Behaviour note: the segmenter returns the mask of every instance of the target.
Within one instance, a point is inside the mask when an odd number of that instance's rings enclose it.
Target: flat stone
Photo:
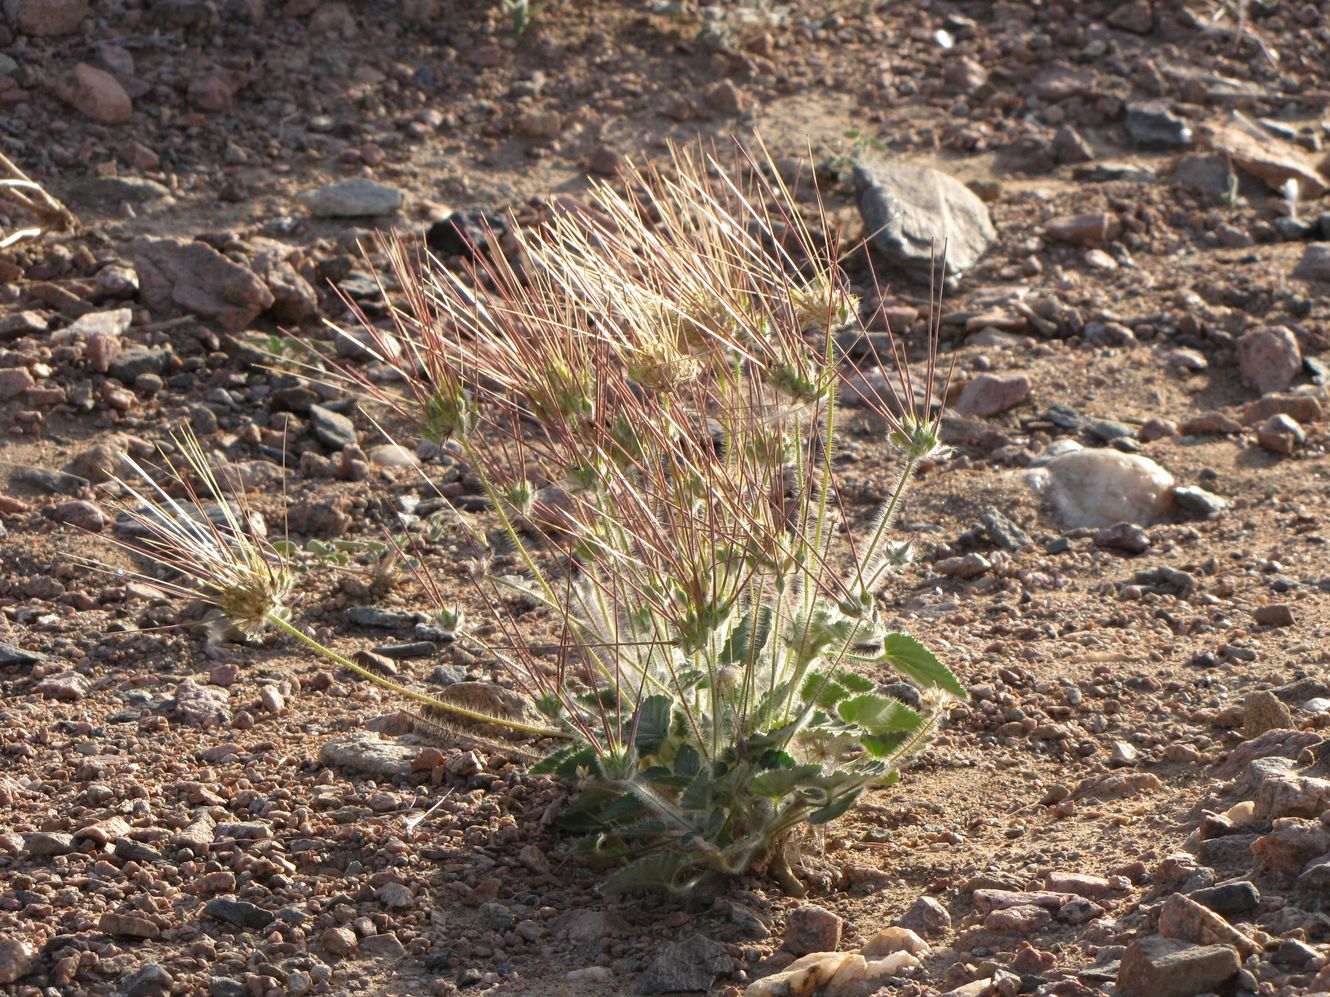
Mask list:
[[[137,915],[108,911],[103,913],[98,923],[98,930],[108,935],[146,939],[156,939],[160,934],[160,930],[156,924],[144,917]]]
[[[1227,945],[1194,945],[1181,941],[1155,936],[1131,942],[1123,956],[1117,980],[1118,992],[1124,997],[1190,997],[1216,989],[1239,972],[1240,964],[1236,951]]]
[[[412,762],[420,747],[383,741],[378,734],[367,731],[359,731],[328,741],[321,747],[319,755],[321,764],[339,768],[347,768],[386,778],[410,775],[412,771]]]
[[[934,257],[940,259],[946,245],[946,275],[958,275],[972,268],[998,237],[984,202],[958,179],[930,167],[899,161],[864,160],[853,167],[860,211],[873,245],[890,264],[910,269],[927,271]]]
[[[218,920],[244,928],[255,930],[264,930],[274,922],[275,916],[272,912],[248,902],[224,897],[218,897],[208,901],[203,910],[203,915]]]
[[[1195,890],[1188,894],[1191,899],[1226,917],[1240,915],[1256,909],[1260,901],[1260,893],[1256,886],[1249,881],[1238,881]]]
[[[937,938],[946,934],[952,928],[952,919],[946,908],[934,898],[926,896],[920,896],[897,922],[897,929],[916,933],[924,938]],[[864,956],[871,955],[865,946]],[[913,947],[906,951],[917,952]]]
[[[1284,391],[1302,371],[1302,357],[1296,336],[1286,326],[1266,326],[1249,331],[1237,341],[1237,356],[1243,383],[1264,393]]]
[[[34,689],[38,694],[50,699],[73,702],[84,698],[90,690],[90,685],[85,677],[75,671],[67,671],[43,679]]]
[[[215,321],[226,331],[241,331],[274,303],[273,294],[256,274],[204,243],[180,238],[154,238],[143,236],[133,242],[134,262],[144,303],[155,312],[165,315],[187,312]]]
[[[1330,246],[1323,244],[1312,243],[1305,248],[1298,264],[1292,274],[1294,278],[1310,281],[1325,282],[1330,282]]]
[[[63,832],[38,832],[27,832],[23,836],[25,854],[34,857],[48,857],[68,854],[76,850],[76,840],[72,834]]]
[[[391,214],[399,209],[405,199],[401,190],[361,178],[355,178],[329,184],[301,192],[296,199],[315,217],[365,217]]]
[[[658,994],[685,991],[709,992],[717,976],[731,973],[735,962],[722,944],[696,933],[664,947],[638,979],[635,990],[641,994]]]
[[[863,963],[863,957],[848,953],[820,952],[803,956],[779,972],[750,984],[744,991],[744,997],[808,997],[828,985],[847,964],[857,959]]]
[[[204,686],[188,678],[181,681],[176,688],[174,703],[174,713],[188,723],[204,726],[229,721],[228,705],[229,695],[225,689],[214,686]]]
[[[1251,852],[1256,858],[1256,873],[1270,873],[1286,877],[1295,877],[1302,873],[1307,863],[1330,852],[1330,834],[1317,820],[1295,817],[1274,819],[1272,831],[1252,841]]]
[[[1029,378],[1023,374],[996,375],[982,374],[967,382],[954,407],[956,412],[963,416],[988,417],[1009,410],[1024,401],[1030,395],[1031,385]]]
[[[1326,190],[1330,183],[1322,172],[1316,155],[1296,144],[1272,135],[1260,139],[1237,125],[1216,122],[1199,129],[1198,136],[1201,144],[1228,158],[1237,168],[1261,179],[1274,191],[1280,192],[1288,180],[1298,181],[1300,198],[1309,199],[1317,197]]]
[[[406,957],[406,948],[394,932],[383,932],[363,938],[360,942],[360,951],[366,955],[381,957],[396,961]]]
[[[76,179],[68,184],[65,190],[66,197],[74,204],[103,209],[118,204],[144,205],[171,197],[171,190],[159,182],[150,179],[130,176],[88,177]]]
[[[1142,102],[1128,102],[1125,107],[1125,127],[1129,137],[1137,148],[1155,150],[1173,150],[1190,148],[1196,139],[1188,121],[1173,113],[1163,101],[1147,101]]]

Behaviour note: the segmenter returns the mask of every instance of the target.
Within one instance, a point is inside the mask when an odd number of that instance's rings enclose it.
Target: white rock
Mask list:
[[[369,450],[368,455],[370,462],[376,466],[389,467],[411,467],[419,464],[419,460],[411,450],[398,444],[389,443],[376,446]]]
[[[1083,449],[1055,457],[1042,467],[1028,473],[1027,480],[1037,492],[1049,498],[1062,524],[1067,527],[1103,528],[1122,522],[1150,525],[1168,512],[1172,504],[1173,476],[1149,458],[1107,449]]]
[[[608,983],[613,979],[613,971],[608,967],[592,966],[568,972],[565,977],[566,981],[573,984],[591,984]]]

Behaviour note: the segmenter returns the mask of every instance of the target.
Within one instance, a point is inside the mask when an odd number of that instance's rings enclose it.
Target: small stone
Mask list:
[[[183,311],[214,320],[227,331],[241,331],[274,303],[273,295],[255,273],[202,242],[178,238],[154,238],[143,236],[134,241],[135,266],[144,303],[154,312],[170,315]]]
[[[361,939],[359,947],[361,952],[368,956],[385,958],[394,962],[406,957],[406,948],[394,932],[388,931],[375,934]]]
[[[972,268],[998,237],[984,203],[958,179],[930,167],[912,163],[865,160],[854,165],[854,182],[858,192],[860,212],[873,245],[891,265],[926,271],[946,245],[946,275],[957,275]]]
[[[311,431],[318,440],[330,449],[340,451],[347,447],[358,444],[358,433],[351,419],[346,416],[317,404],[310,406],[309,410]]]
[[[1249,695],[1244,703],[1243,724],[1243,735],[1249,739],[1254,738],[1273,730],[1293,729],[1295,726],[1290,709],[1275,695],[1269,691],[1258,691]]]
[[[943,575],[965,579],[969,579],[981,576],[992,569],[992,564],[985,557],[975,552],[962,556],[946,558],[937,562],[934,566],[937,571]]]
[[[281,714],[285,712],[287,707],[285,697],[279,689],[274,686],[264,686],[260,692],[260,702],[266,711],[273,714]]]
[[[916,931],[900,925],[881,930],[870,939],[861,947],[861,954],[867,959],[878,959],[901,951],[914,955],[928,955],[933,949]],[[947,927],[950,928],[950,918],[948,914]]]
[[[415,746],[383,741],[375,732],[359,731],[331,740],[323,745],[319,753],[320,763],[330,767],[347,768],[386,778],[410,775],[412,768],[412,762],[419,749]]]
[[[926,938],[936,938],[946,934],[951,929],[952,921],[950,914],[944,906],[932,897],[920,896],[897,922],[897,928],[910,931]],[[906,947],[906,950],[918,955],[919,949]]]
[[[4,6],[6,12],[21,33],[36,36],[50,36],[70,34],[78,30],[90,12],[89,0],[9,0]]]
[[[1103,246],[1115,240],[1121,231],[1121,222],[1115,214],[1107,213],[1093,213],[1074,216],[1065,216],[1053,219],[1044,226],[1045,236],[1054,240],[1081,246]]]
[[[1305,442],[1306,436],[1304,431],[1297,421],[1284,414],[1277,414],[1262,422],[1257,428],[1257,440],[1261,447],[1271,452],[1284,455],[1291,455]]]
[[[75,671],[66,671],[42,680],[36,687],[35,691],[46,698],[70,702],[75,702],[84,698],[90,690],[90,685],[85,677]]]
[[[1250,850],[1256,857],[1256,873],[1267,872],[1292,878],[1301,873],[1308,862],[1330,852],[1330,834],[1319,822],[1304,818],[1288,817],[1275,819],[1271,833],[1259,837],[1251,843]]]
[[[1113,27],[1137,34],[1148,35],[1154,30],[1154,12],[1150,0],[1130,0],[1119,4],[1107,17],[1107,23]]]
[[[999,933],[1028,935],[1052,921],[1052,913],[1046,908],[1032,905],[1019,905],[991,911],[983,920],[983,929]]]
[[[0,369],[0,402],[7,401],[16,397],[35,385],[35,379],[26,367],[7,367]]]
[[[1257,788],[1254,810],[1254,818],[1263,822],[1285,817],[1316,818],[1330,810],[1330,780],[1288,773],[1272,776],[1261,781]]]
[[[105,514],[93,503],[81,500],[72,500],[58,504],[51,515],[55,521],[92,533],[100,532],[105,528],[107,521]]]
[[[1290,392],[1289,394],[1268,394],[1243,406],[1241,420],[1244,425],[1252,426],[1263,422],[1276,415],[1283,414],[1301,424],[1307,424],[1319,421],[1323,414],[1322,404],[1315,396]]]
[[[1125,127],[1129,137],[1137,148],[1153,150],[1172,150],[1190,148],[1194,143],[1194,134],[1186,120],[1175,114],[1161,101],[1128,102],[1125,107]]]
[[[225,897],[218,897],[208,902],[203,909],[203,915],[218,920],[240,927],[260,931],[269,927],[275,919],[275,914],[252,903]]]
[[[666,946],[653,960],[637,981],[636,992],[642,994],[659,994],[677,992],[709,992],[717,976],[728,974],[733,970],[734,961],[723,945],[700,934],[693,934],[684,939]]]
[[[1152,543],[1151,538],[1141,527],[1133,523],[1122,522],[1100,530],[1093,536],[1093,541],[1096,546],[1110,549],[1119,550],[1131,555],[1138,555],[1149,549]]]
[[[133,111],[131,99],[121,83],[109,72],[80,62],[70,72],[55,83],[52,88],[54,94],[89,119],[100,124],[115,125],[127,123],[131,119]]]
[[[744,997],[809,997],[829,984],[847,964],[854,964],[855,960],[862,962],[864,957],[855,954],[824,951],[806,955],[796,960],[783,970],[752,983],[744,990]]]
[[[150,963],[143,966],[125,981],[124,990],[125,997],[169,997],[175,984],[173,975],[163,967],[155,963]]]
[[[1131,942],[1123,956],[1117,979],[1118,992],[1125,997],[1189,997],[1215,990],[1238,973],[1241,964],[1234,949],[1226,945],[1193,945],[1182,941],[1154,936]]]
[[[1111,895],[1114,891],[1108,879],[1099,876],[1051,871],[1045,877],[1045,886],[1048,891],[1059,893],[1067,893],[1090,899],[1099,899]]]
[[[1322,243],[1313,243],[1306,247],[1297,266],[1292,274],[1295,279],[1320,282],[1330,282],[1330,247]],[[1323,216],[1322,225],[1326,225]]]
[[[156,924],[144,917],[130,914],[108,911],[102,914],[98,924],[98,930],[108,935],[148,939],[156,939],[161,931]]]
[[[787,918],[783,947],[796,955],[834,951],[839,944],[843,922],[839,916],[825,909],[812,905],[805,905],[791,911]]]
[[[319,938],[320,944],[328,953],[338,957],[345,957],[354,953],[358,947],[358,938],[354,930],[348,927],[330,927],[322,933]]]
[[[389,882],[379,888],[376,895],[378,900],[387,907],[394,909],[399,909],[409,907],[415,898],[410,889],[403,884],[396,882]]]
[[[27,941],[14,938],[2,938],[0,942],[0,986],[14,983],[30,972],[36,957],[36,951]]]
[[[230,718],[227,709],[229,696],[225,689],[201,685],[188,678],[181,681],[176,688],[174,709],[176,714],[185,722],[201,726],[225,722]]]
[[[1295,620],[1291,608],[1286,604],[1273,604],[1258,607],[1252,611],[1252,615],[1257,624],[1282,627],[1294,626]]]
[[[76,850],[76,843],[73,835],[65,832],[38,832],[27,832],[23,836],[24,850],[27,855],[34,857],[48,857],[68,854]]]
[[[1029,378],[1023,374],[999,375],[981,374],[965,385],[955,405],[956,412],[965,416],[988,417],[1009,410],[1024,401],[1030,394],[1031,386]]]
[[[1237,341],[1237,354],[1242,382],[1264,394],[1283,391],[1289,387],[1301,371],[1303,362],[1296,336],[1285,326],[1267,326],[1249,331]]]
[[[1173,489],[1173,498],[1176,509],[1190,517],[1203,519],[1218,515],[1228,509],[1228,503],[1224,498],[1197,486],[1178,486]]]
[[[366,217],[392,214],[400,208],[404,199],[403,193],[398,189],[361,178],[353,178],[304,191],[297,195],[297,199],[314,217]]]
[[[409,449],[399,444],[385,443],[373,447],[366,453],[372,465],[383,467],[411,467],[418,466],[420,462],[419,458]]]

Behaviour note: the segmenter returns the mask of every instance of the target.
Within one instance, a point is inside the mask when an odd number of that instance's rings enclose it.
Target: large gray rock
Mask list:
[[[717,975],[731,973],[733,961],[723,945],[697,933],[665,947],[638,980],[636,989],[639,994],[655,994],[681,992],[709,992]]]
[[[1148,937],[1134,942],[1128,947],[1122,959],[1117,982],[1118,992],[1126,997],[1187,997],[1213,990],[1236,974],[1240,968],[1239,958],[1234,949],[1226,945],[1194,945],[1168,938]]]
[[[998,236],[983,201],[958,179],[933,168],[913,163],[874,160],[857,163],[854,172],[860,211],[874,247],[891,263],[913,270],[926,269],[935,255],[940,258],[945,247],[947,276],[957,275],[973,267]]]
[[[385,778],[410,775],[412,760],[419,751],[419,747],[381,740],[376,733],[369,731],[358,731],[329,741],[320,748],[319,759],[321,764],[336,768],[347,768]]]

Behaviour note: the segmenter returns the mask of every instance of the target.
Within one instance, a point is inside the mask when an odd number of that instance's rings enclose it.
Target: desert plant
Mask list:
[[[966,694],[951,672],[915,639],[884,625],[874,595],[909,548],[892,540],[891,525],[917,469],[942,451],[935,405],[935,329],[923,383],[916,385],[898,348],[884,393],[870,393],[903,466],[865,534],[844,538],[835,472],[838,366],[834,335],[859,320],[859,306],[837,264],[836,245],[817,240],[766,163],[744,153],[732,170],[699,153],[678,152],[669,172],[630,170],[626,192],[597,184],[584,211],[556,207],[538,227],[512,226],[517,253],[482,258],[461,274],[417,258],[400,240],[384,245],[401,295],[388,330],[365,324],[381,369],[340,368],[361,394],[386,404],[429,439],[452,439],[485,487],[506,555],[523,569],[519,578],[491,568],[488,535],[458,516],[489,550],[474,562],[473,579],[496,613],[492,652],[571,741],[536,767],[580,786],[563,825],[587,833],[603,857],[636,859],[609,876],[606,889],[685,888],[707,875],[782,864],[784,844],[794,829],[839,817],[869,785],[891,782],[903,760],[929,740],[946,699]],[[503,592],[515,588],[547,610],[565,653],[553,665],[537,656],[534,637],[504,612]],[[882,693],[877,680],[893,670],[922,688],[922,710]]]
[[[728,168],[702,152],[676,152],[670,170],[631,169],[625,189],[596,185],[584,210],[555,205],[537,227],[512,226],[517,252],[479,257],[462,273],[418,257],[399,239],[384,242],[399,294],[382,329],[363,315],[356,338],[376,359],[369,367],[324,361],[368,403],[378,402],[430,440],[449,441],[483,485],[490,511],[456,520],[478,547],[468,575],[491,611],[490,637],[476,637],[548,719],[545,726],[485,715],[416,692],[322,646],[290,620],[285,606],[293,578],[275,545],[256,539],[241,508],[209,527],[163,491],[135,490],[149,556],[184,572],[177,590],[201,595],[250,631],[272,625],[360,675],[454,718],[563,741],[534,767],[577,786],[561,821],[617,865],[604,889],[686,889],[709,877],[765,868],[796,893],[785,850],[797,830],[838,818],[868,786],[894,782],[902,762],[930,740],[948,698],[966,696],[955,676],[917,640],[886,625],[875,596],[910,548],[893,539],[892,524],[918,469],[940,455],[935,327],[919,383],[894,345],[890,375],[857,388],[877,410],[902,466],[865,531],[849,531],[837,486],[837,391],[844,373],[833,343],[861,314],[829,239],[815,237],[765,158],[741,150]],[[184,438],[185,469],[167,468],[171,480],[199,479],[207,498],[230,508],[200,446]],[[509,612],[513,594],[543,610],[561,653],[547,661],[539,635]],[[420,578],[441,614],[454,614],[432,563],[414,550]],[[878,681],[900,674],[920,688],[915,707],[886,693]]]
[[[33,224],[16,227],[7,232],[0,227],[0,249],[7,248],[20,242],[38,237],[47,231],[76,229],[78,223],[73,213],[40,185],[32,180],[5,156],[0,155],[0,198],[32,218]]]

